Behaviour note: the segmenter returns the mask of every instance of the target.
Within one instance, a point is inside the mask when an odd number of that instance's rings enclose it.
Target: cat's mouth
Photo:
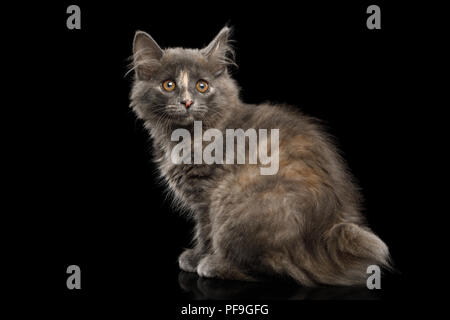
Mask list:
[[[193,112],[186,110],[187,111],[169,112],[168,115],[171,121],[180,124],[187,124],[192,123],[196,120],[197,120]]]
[[[167,113],[167,114],[171,121],[181,124],[187,124],[192,123],[195,121],[201,120],[204,116],[205,112],[204,110],[186,109],[184,110],[179,110],[168,112]]]

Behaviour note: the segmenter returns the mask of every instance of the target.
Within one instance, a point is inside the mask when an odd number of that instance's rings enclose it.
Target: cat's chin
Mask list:
[[[196,120],[192,114],[188,114],[186,115],[170,117],[173,124],[179,125],[183,125],[183,126],[191,124]]]

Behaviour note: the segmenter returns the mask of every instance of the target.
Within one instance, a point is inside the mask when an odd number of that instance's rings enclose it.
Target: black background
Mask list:
[[[415,196],[409,158],[412,145],[408,128],[412,106],[403,99],[408,90],[406,83],[414,57],[409,54],[410,38],[421,32],[404,23],[405,8],[377,1],[382,11],[382,30],[366,29],[366,9],[372,2],[317,2],[313,5],[278,1],[272,4],[233,2],[215,4],[203,1],[178,3],[170,1],[123,2],[119,4],[78,2],[74,3],[42,4],[11,9],[19,16],[10,24],[14,58],[11,64],[20,64],[23,68],[15,73],[19,79],[10,91],[14,96],[14,115],[8,118],[9,136],[15,138],[12,146],[17,157],[8,169],[12,176],[7,195],[13,205],[9,211],[15,231],[13,239],[15,259],[6,262],[20,272],[21,292],[45,296],[71,310],[80,310],[85,306],[104,306],[104,311],[122,307],[151,313],[156,309],[166,308],[168,318],[173,318],[185,301],[200,296],[181,290],[176,256],[189,245],[191,224],[170,208],[170,200],[165,199],[164,188],[156,183],[155,168],[151,162],[151,145],[147,134],[128,106],[131,76],[125,76],[135,30],[146,30],[162,46],[202,47],[207,44],[226,23],[233,26],[238,68],[232,72],[242,88],[242,100],[251,103],[270,101],[297,105],[306,113],[324,120],[330,133],[334,136],[361,188],[365,199],[365,213],[372,228],[389,246],[398,273],[385,275],[380,292],[349,293],[340,289],[312,291],[274,286],[248,288],[243,285],[232,290],[222,283],[208,284],[216,289],[209,298],[287,299],[297,297],[347,299],[382,299],[384,304],[333,304],[332,309],[344,310],[354,307],[377,309],[411,298],[417,277],[414,254],[420,249],[409,225],[420,213],[420,208],[410,202]],[[82,272],[82,291],[66,289],[66,267],[72,264],[80,265]],[[81,30],[68,30],[66,9],[69,4],[78,4],[81,8]],[[273,302],[274,312],[323,309],[316,304]],[[32,286],[26,276],[34,273]]]

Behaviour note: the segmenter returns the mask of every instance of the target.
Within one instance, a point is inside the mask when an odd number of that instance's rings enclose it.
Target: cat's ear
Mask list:
[[[141,80],[145,80],[150,78],[151,74],[159,65],[161,59],[163,55],[163,51],[156,42],[150,35],[145,32],[141,31],[137,31],[134,38],[133,45],[133,69],[135,70],[137,77]]]
[[[231,42],[230,38],[232,29],[226,26],[222,29],[214,39],[204,48],[199,51],[208,59],[214,69],[215,76],[218,76],[224,72],[229,65],[236,65],[234,61],[234,51],[230,43]]]

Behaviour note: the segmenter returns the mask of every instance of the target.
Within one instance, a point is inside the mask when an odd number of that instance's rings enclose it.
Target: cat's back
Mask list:
[[[359,195],[345,164],[340,155],[331,136],[327,134],[319,120],[304,114],[296,107],[282,104],[263,103],[258,105],[244,105],[231,121],[230,127],[241,128],[245,130],[253,128],[257,130],[267,129],[267,140],[258,139],[258,144],[265,143],[272,154],[277,153],[273,159],[277,157],[279,170],[272,176],[265,176],[260,174],[259,166],[249,165],[239,167],[234,178],[242,185],[266,183],[270,181],[275,184],[283,181],[299,183],[314,194],[319,194],[326,190],[330,190],[339,197],[343,197],[356,205],[359,201]],[[273,129],[278,129],[278,146],[275,150],[272,145],[271,136]]]
[[[264,103],[260,104],[245,104],[238,108],[226,125],[226,128],[232,128],[253,129],[257,130],[262,129],[266,129],[270,131],[272,129],[279,129],[280,140],[290,137],[301,135],[303,137],[316,138],[318,143],[321,140],[327,140],[328,136],[323,129],[318,119],[308,116],[303,113],[296,107],[284,104],[279,104]]]

